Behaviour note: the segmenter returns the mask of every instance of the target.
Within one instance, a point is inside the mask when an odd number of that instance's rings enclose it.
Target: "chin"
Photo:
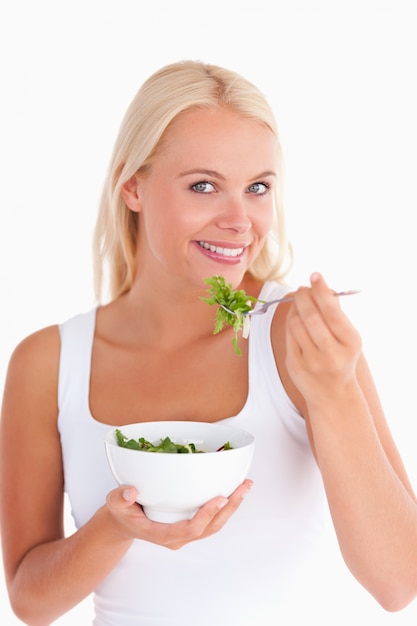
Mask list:
[[[240,268],[224,268],[222,273],[220,270],[216,273],[223,276],[226,282],[231,284],[233,289],[237,289],[245,278],[247,271]]]

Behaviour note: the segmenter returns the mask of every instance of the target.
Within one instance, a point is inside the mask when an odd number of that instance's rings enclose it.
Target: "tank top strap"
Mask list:
[[[67,403],[77,401],[83,409],[88,408],[92,349],[95,329],[96,313],[96,307],[87,312],[79,314],[69,319],[59,326],[61,341],[61,348],[58,387],[58,403],[60,414]]]

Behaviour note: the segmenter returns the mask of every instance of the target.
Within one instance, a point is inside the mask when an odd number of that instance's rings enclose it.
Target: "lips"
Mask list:
[[[236,257],[241,255],[244,249],[244,247],[233,248],[218,246],[202,241],[197,241],[198,245],[203,248],[213,253],[226,257]]]

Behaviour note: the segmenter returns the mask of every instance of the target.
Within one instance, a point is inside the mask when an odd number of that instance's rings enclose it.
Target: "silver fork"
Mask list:
[[[271,305],[278,303],[293,301],[295,297],[291,296],[285,297],[266,302],[261,306],[243,313],[243,315],[248,316],[263,314],[266,312]],[[344,290],[346,291],[334,292],[333,295],[336,296],[344,296],[353,295],[361,292],[358,290]],[[229,313],[233,315],[237,315],[236,311],[233,311],[224,305],[220,304],[220,307]]]

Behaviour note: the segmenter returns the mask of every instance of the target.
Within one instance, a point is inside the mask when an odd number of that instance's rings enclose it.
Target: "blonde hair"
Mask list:
[[[114,299],[131,288],[135,270],[135,255],[138,231],[137,213],[129,210],[121,196],[121,186],[139,170],[149,166],[166,129],[179,114],[193,107],[219,108],[226,106],[269,127],[278,139],[278,132],[273,112],[262,93],[246,79],[234,72],[217,66],[197,61],[181,61],[166,66],[156,72],[145,81],[128,108],[119,131],[104,184],[94,235],[93,250],[95,291],[98,302],[103,295],[104,283],[107,269],[110,299]],[[282,196],[282,157],[280,145],[277,140],[278,150],[277,158],[281,174],[279,183],[276,187],[274,224],[261,252],[250,268],[250,273],[260,280],[275,280],[282,281],[289,268],[292,254],[285,231]]]

